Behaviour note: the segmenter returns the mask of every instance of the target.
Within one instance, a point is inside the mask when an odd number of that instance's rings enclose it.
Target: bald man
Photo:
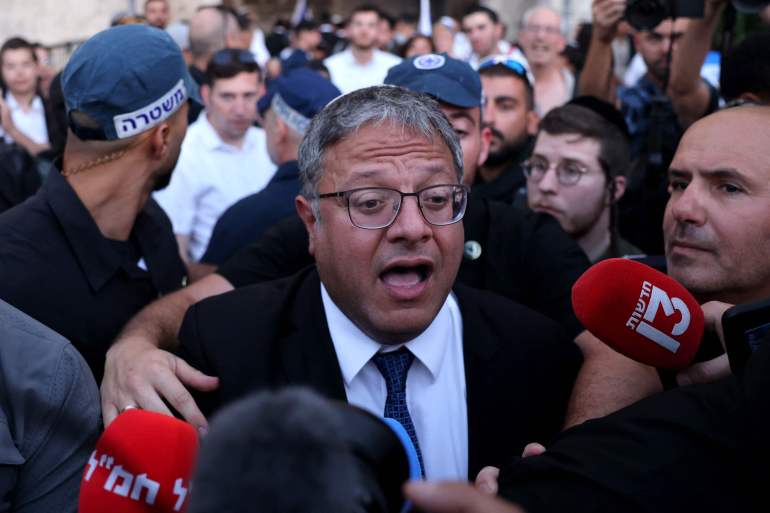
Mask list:
[[[726,376],[711,383],[679,388],[649,398],[613,414],[564,431],[544,453],[514,462],[501,472],[499,482],[479,476],[477,491],[463,485],[414,484],[406,488],[407,496],[429,513],[521,513],[520,505],[529,513],[560,511],[583,512],[636,512],[677,513],[684,511],[767,511],[770,505],[765,487],[770,449],[765,432],[770,421],[770,337],[766,337],[740,377],[731,376],[725,359]],[[667,207],[664,226],[669,274],[685,285],[700,301],[751,302],[770,296],[770,170],[766,163],[770,154],[770,107],[751,106],[720,111],[695,123],[685,134],[669,170],[671,198]],[[726,305],[704,304],[707,326],[716,326]],[[495,492],[499,486],[500,495],[517,505],[483,496],[480,490]]]
[[[213,6],[199,9],[192,18],[189,26],[190,50],[192,61],[190,71],[194,79],[200,84],[209,60],[213,54],[222,49],[239,47],[239,29],[237,21],[233,15],[225,10]]]
[[[523,50],[535,79],[534,87],[536,110],[542,116],[552,109],[562,105],[572,98],[575,90],[575,76],[562,63],[560,56],[566,45],[562,27],[562,19],[559,13],[548,7],[541,6],[530,9],[524,14],[519,35],[519,42]]]
[[[233,14],[225,9],[214,6],[200,8],[190,20],[189,29],[189,46],[190,60],[189,73],[198,85],[202,85],[205,75],[205,71],[212,56],[220,50],[227,48],[239,48],[241,43],[240,31],[237,20]],[[196,121],[203,108],[201,104],[191,101],[188,113],[188,123],[191,124]]]

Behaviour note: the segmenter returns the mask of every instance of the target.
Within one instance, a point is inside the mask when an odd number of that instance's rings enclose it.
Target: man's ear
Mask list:
[[[534,109],[529,111],[526,115],[526,125],[527,133],[531,136],[536,136],[539,128],[540,117]]]
[[[150,150],[152,158],[157,160],[161,160],[165,158],[169,151],[169,144],[171,129],[170,125],[167,121],[162,123],[153,129],[149,138]]]
[[[199,89],[201,98],[204,106],[208,111],[210,103],[211,87],[206,84],[202,84]]]
[[[614,181],[614,198],[612,198],[612,203],[616,203],[621,199],[624,194],[626,189],[627,181],[625,176],[618,176],[613,179]]]
[[[316,216],[309,201],[302,194],[295,197],[295,207],[298,215],[302,221],[308,233],[308,237],[309,241],[308,246],[308,252],[313,256],[315,256],[315,243],[316,231],[319,227],[320,221]]]
[[[477,166],[480,167],[484,164],[488,156],[489,150],[491,144],[492,134],[491,127],[486,126],[481,129],[481,148],[478,159]]]

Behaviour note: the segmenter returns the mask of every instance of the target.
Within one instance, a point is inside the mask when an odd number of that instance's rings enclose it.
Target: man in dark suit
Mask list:
[[[217,391],[197,398],[205,414],[253,390],[296,384],[308,385],[327,396],[343,400],[401,422],[417,447],[424,474],[431,479],[472,478],[483,467],[517,456],[527,442],[547,440],[559,431],[582,355],[556,323],[506,299],[459,286],[452,289],[463,253],[463,225],[468,189],[462,183],[462,154],[456,133],[432,98],[400,88],[387,86],[364,89],[339,98],[314,118],[300,147],[299,160],[303,189],[295,204],[309,234],[309,248],[317,264],[287,279],[242,288],[201,302],[188,310],[180,334],[180,354],[190,365],[220,379]]]

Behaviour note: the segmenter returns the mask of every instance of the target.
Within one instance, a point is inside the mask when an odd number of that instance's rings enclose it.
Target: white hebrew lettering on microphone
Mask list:
[[[135,476],[121,465],[115,465],[114,458],[104,453],[99,456],[95,450],[89,458],[84,481],[90,481],[99,466],[110,471],[106,478],[103,486],[104,490],[137,502],[143,502],[150,506],[154,505],[161,490],[161,483],[150,478],[146,472]],[[173,511],[180,511],[189,492],[189,484],[184,478],[178,478],[174,481],[173,492],[177,499]]]
[[[671,337],[683,335],[689,327],[691,318],[689,310],[683,300],[677,297],[670,298],[666,292],[644,280],[637,305],[626,323],[626,327],[644,336],[672,353],[676,353],[681,344]],[[674,315],[677,311],[681,313],[681,318],[673,327],[670,335],[659,330],[652,325],[660,309],[668,317]]]

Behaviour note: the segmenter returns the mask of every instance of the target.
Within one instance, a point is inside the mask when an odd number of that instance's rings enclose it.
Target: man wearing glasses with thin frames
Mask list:
[[[456,133],[434,99],[396,86],[361,89],[335,100],[313,119],[298,152],[303,191],[296,199],[297,210],[309,234],[309,249],[317,263],[288,278],[244,288],[201,301],[189,309],[179,334],[181,356],[192,366],[219,379],[219,387],[212,394],[197,394],[196,401],[205,415],[252,390],[294,384],[306,384],[324,395],[350,403],[402,423],[416,447],[424,476],[430,479],[473,479],[481,468],[517,455],[529,441],[549,439],[560,430],[576,373],[581,363],[580,351],[555,322],[499,296],[453,285],[463,256],[463,223],[469,188],[462,183],[462,152]]]

